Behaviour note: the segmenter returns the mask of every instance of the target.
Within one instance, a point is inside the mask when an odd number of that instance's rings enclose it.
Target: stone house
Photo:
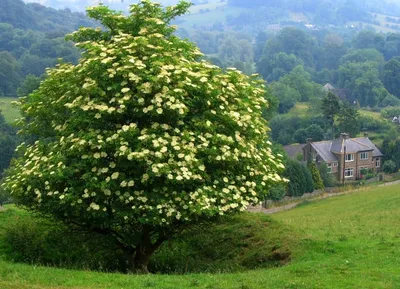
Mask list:
[[[349,138],[348,134],[342,133],[338,139],[328,141],[314,142],[310,139],[307,140],[307,144],[303,148],[303,153],[304,161],[311,161],[317,164],[325,163],[328,168],[328,172],[334,175],[338,181],[349,180],[354,180],[362,178],[362,169],[371,169],[376,172],[381,171],[383,154],[379,150],[366,135],[360,138]]]

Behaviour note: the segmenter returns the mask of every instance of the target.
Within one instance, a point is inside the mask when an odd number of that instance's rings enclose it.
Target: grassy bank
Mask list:
[[[0,288],[119,288],[252,288],[400,288],[400,277],[397,272],[400,259],[400,186],[370,188],[370,190],[315,202],[309,202],[293,210],[276,214],[271,217],[283,226],[291,227],[294,235],[299,236],[299,244],[293,246],[292,260],[288,265],[266,269],[251,270],[242,273],[214,274],[163,275],[141,276],[98,273],[86,271],[77,271],[22,265],[0,260]],[[254,218],[264,217],[255,214]]]

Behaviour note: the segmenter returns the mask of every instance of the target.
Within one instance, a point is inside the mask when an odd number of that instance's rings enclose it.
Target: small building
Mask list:
[[[382,166],[382,159],[383,155],[379,150],[366,135],[360,138],[349,138],[348,134],[342,133],[338,139],[328,141],[314,142],[310,139],[307,140],[307,144],[303,148],[303,153],[304,161],[309,161],[314,162],[318,165],[322,163],[326,164],[328,168],[328,172],[334,175],[338,181],[349,180],[354,180],[362,178],[362,173],[363,169],[371,169],[376,172],[380,171]]]
[[[335,88],[332,84],[328,83],[323,86],[323,90],[326,92],[330,92],[334,94],[340,99],[343,101],[347,101],[349,103],[354,105],[357,104],[357,100],[352,94],[350,90],[348,89]]]
[[[289,158],[293,159],[294,160],[299,160],[300,158],[303,159],[303,147],[306,145],[304,144],[293,144],[291,145],[287,145],[283,147]]]

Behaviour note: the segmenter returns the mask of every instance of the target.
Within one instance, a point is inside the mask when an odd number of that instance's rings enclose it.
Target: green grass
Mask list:
[[[381,112],[377,112],[368,110],[361,109],[360,108],[359,113],[362,115],[370,117],[377,120],[383,120],[382,115],[381,117]]]
[[[307,103],[303,103],[297,102],[295,105],[287,114],[293,116],[298,116],[303,117],[307,115],[308,113],[308,108],[309,108]]]
[[[108,274],[85,271],[77,271],[31,266],[0,261],[0,288],[105,288],[109,289],[140,288],[256,288],[305,288],[366,288],[400,288],[400,276],[398,272],[400,261],[400,185],[384,187],[376,187],[369,190],[315,202],[310,202],[298,208],[274,215],[273,219],[292,228],[294,234],[299,236],[299,243],[293,246],[294,253],[289,264],[279,268],[252,270],[247,272],[231,274],[204,274],[139,276],[115,274]],[[260,216],[254,215],[255,220]]]
[[[6,121],[10,123],[12,122],[20,116],[19,113],[18,109],[12,106],[12,102],[17,100],[17,98],[5,97],[0,97],[0,109],[1,113],[4,117]]]

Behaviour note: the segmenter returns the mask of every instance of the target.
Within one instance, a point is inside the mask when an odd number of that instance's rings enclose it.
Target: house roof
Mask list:
[[[330,91],[342,100],[347,101],[352,104],[353,104],[355,100],[356,102],[356,98],[354,97],[349,89],[335,89],[337,88],[330,90]]]
[[[302,154],[303,152],[302,150],[305,145],[306,144],[294,144],[292,145],[288,145],[283,147],[283,148],[286,152],[290,158],[294,159],[296,158],[298,154]]]
[[[380,151],[376,146],[376,145],[372,143],[372,141],[367,137],[363,137],[365,138],[355,138],[354,140],[370,147],[373,148],[373,157],[380,157],[384,155],[380,152]]]
[[[328,90],[333,90],[334,89],[333,85],[332,85],[329,83],[328,83],[324,85],[324,89],[330,91]]]
[[[311,142],[311,145],[322,159],[327,163],[336,162],[339,160],[335,154],[344,154],[344,147],[346,147],[346,153],[354,153],[372,151],[372,157],[379,157],[384,156],[379,150],[372,142],[368,137],[356,138],[348,138],[341,136],[340,138],[331,141]]]
[[[312,146],[325,162],[337,162],[338,160],[336,156],[331,152],[331,149],[332,141],[323,141],[321,142],[317,142],[311,143]]]
[[[345,149],[347,153],[355,153],[363,151],[370,151],[374,150],[374,146],[370,146],[364,142],[359,141],[359,139],[352,139],[348,138],[346,139],[341,137],[341,138],[333,140],[332,142],[331,151],[334,153],[344,153]]]

